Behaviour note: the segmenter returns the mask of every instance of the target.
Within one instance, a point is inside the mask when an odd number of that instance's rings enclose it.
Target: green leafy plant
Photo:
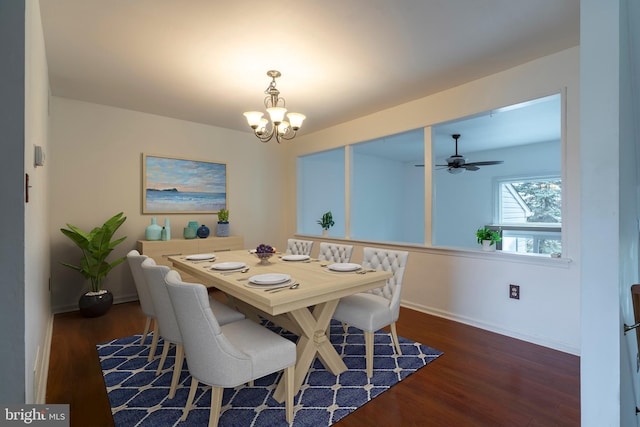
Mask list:
[[[489,229],[487,226],[476,231],[477,242],[481,244],[483,240],[487,240],[491,241],[490,246],[497,242],[501,242],[501,237],[499,232],[494,230]]]
[[[219,223],[224,223],[228,222],[229,218],[229,212],[227,209],[223,208],[221,208],[218,212],[217,214]]]
[[[82,256],[79,266],[64,262],[60,263],[81,273],[85,278],[90,280],[90,292],[99,292],[102,288],[102,281],[113,268],[125,260],[127,256],[119,258],[112,262],[107,262],[107,258],[114,248],[119,244],[126,239],[126,236],[112,241],[113,236],[117,230],[126,220],[121,212],[108,219],[101,227],[97,227],[87,233],[72,225],[67,224],[68,229],[60,228],[61,232],[76,244],[82,250]]]
[[[332,214],[330,210],[322,215],[321,219],[316,222],[320,225],[321,225],[322,229],[327,230],[331,227],[335,225],[335,223],[332,218]]]

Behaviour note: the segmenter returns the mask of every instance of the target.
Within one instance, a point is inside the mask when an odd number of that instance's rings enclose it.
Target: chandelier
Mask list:
[[[250,127],[254,130],[254,134],[263,142],[268,142],[275,135],[276,140],[279,144],[283,140],[289,140],[294,138],[302,123],[306,116],[302,114],[291,112],[287,113],[288,122],[284,117],[287,112],[285,99],[278,96],[280,93],[276,86],[276,78],[280,77],[281,73],[276,70],[270,70],[266,73],[272,80],[264,93],[268,95],[263,99],[266,110],[269,114],[272,124],[267,131],[268,120],[263,117],[264,113],[257,111],[251,111],[243,113],[247,120]]]

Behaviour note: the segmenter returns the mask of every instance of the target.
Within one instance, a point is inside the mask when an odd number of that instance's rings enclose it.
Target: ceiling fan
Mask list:
[[[449,173],[454,174],[458,174],[464,172],[465,170],[474,171],[479,170],[479,166],[484,166],[502,164],[504,161],[489,161],[471,162],[467,163],[465,158],[462,155],[458,154],[458,140],[461,135],[459,134],[453,134],[452,137],[455,141],[455,154],[446,159],[447,163],[446,165],[440,165],[436,164],[435,166],[439,168],[446,168]],[[423,165],[415,165],[418,166],[425,166]]]

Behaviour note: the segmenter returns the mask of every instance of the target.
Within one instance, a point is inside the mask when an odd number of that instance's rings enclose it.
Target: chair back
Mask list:
[[[288,239],[287,244],[287,253],[295,255],[306,255],[310,256],[312,248],[314,241],[307,240],[293,239]]]
[[[148,258],[146,255],[142,255],[136,250],[132,250],[127,254],[127,258],[134,281],[135,286],[137,291],[141,308],[146,317],[155,318],[155,312],[152,299],[142,268],[142,263]]]
[[[161,265],[156,265],[155,261],[151,258],[147,258],[142,264],[143,273],[151,295],[156,314],[156,320],[158,324],[159,334],[162,338],[176,344],[182,344],[182,339],[172,304],[167,289],[165,279],[166,274],[170,271],[169,267]]]
[[[220,326],[211,309],[208,293],[204,285],[183,282],[176,271],[170,271],[166,276],[166,284],[176,315],[183,339],[183,344],[187,358],[189,372],[199,381],[211,385],[223,387],[233,387],[250,380],[252,372],[252,362],[249,356],[241,352],[228,341],[222,332]]]
[[[372,290],[368,292],[385,297],[390,301],[390,307],[395,317],[399,315],[401,289],[405,269],[408,258],[408,251],[398,251],[369,247],[363,247],[363,267],[391,272],[394,275],[388,279],[383,287]]]
[[[353,249],[353,245],[348,245],[336,244],[325,242],[320,242],[320,248],[318,258],[321,260],[337,262],[346,263],[350,261]]]

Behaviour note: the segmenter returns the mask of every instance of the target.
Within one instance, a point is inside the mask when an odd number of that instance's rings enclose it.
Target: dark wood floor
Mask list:
[[[445,352],[443,356],[338,422],[338,426],[580,426],[579,358],[574,356],[496,334],[455,322],[403,308],[397,326],[399,334]],[[77,312],[55,315],[47,391],[47,403],[70,403],[71,426],[87,427],[113,426],[112,419],[95,347],[97,343],[142,332],[145,320],[138,303],[117,304],[103,317],[91,319],[82,318]]]

